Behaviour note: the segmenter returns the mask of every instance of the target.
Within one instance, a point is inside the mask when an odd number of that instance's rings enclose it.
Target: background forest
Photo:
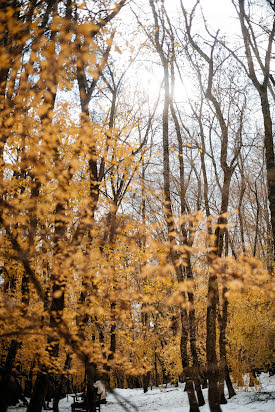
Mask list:
[[[147,387],[170,382],[185,382],[191,411],[197,411],[204,403],[202,387],[208,385],[208,401],[211,412],[221,411],[221,404],[225,403],[224,382],[231,398],[235,393],[233,384],[243,386],[243,374],[250,373],[250,385],[257,383],[256,372],[274,370],[273,349],[274,333],[274,288],[275,194],[274,125],[275,79],[274,70],[274,0],[120,0],[1,0],[0,5],[0,207],[0,411],[6,411],[8,406],[23,396],[30,398],[27,412],[41,412],[45,399],[53,398],[53,410],[58,411],[58,402],[65,394],[86,390],[89,411],[96,411],[96,395],[92,384],[101,377],[110,389],[118,387]],[[213,3],[229,12],[213,19]]]

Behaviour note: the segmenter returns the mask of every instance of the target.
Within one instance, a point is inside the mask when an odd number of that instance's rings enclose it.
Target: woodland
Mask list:
[[[144,392],[151,386],[185,382],[191,412],[197,412],[205,402],[202,389],[208,387],[209,411],[219,412],[238,386],[244,386],[243,375],[249,374],[249,386],[257,385],[257,372],[274,373],[274,317],[275,197],[274,120],[275,101],[274,0],[1,0],[0,7],[0,412],[6,412],[9,405],[28,399],[27,412],[40,412],[51,399],[53,412],[59,412],[59,401],[69,393],[85,392],[88,412],[96,411],[95,381],[101,379],[109,390],[116,388],[143,388]],[[209,12],[219,4],[230,8],[230,25],[212,21]]]

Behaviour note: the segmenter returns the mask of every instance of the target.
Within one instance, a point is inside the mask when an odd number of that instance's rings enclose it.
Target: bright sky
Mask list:
[[[201,0],[196,9],[197,22],[195,19],[192,33],[197,33],[205,35],[205,31],[202,25],[202,19],[201,8],[208,24],[208,27],[213,34],[219,29],[221,35],[223,34],[230,38],[233,43],[240,34],[240,27],[232,1],[233,0]],[[144,88],[147,88],[151,95],[157,96],[160,84],[163,78],[163,71],[154,64],[148,64],[149,70],[145,70],[142,74]],[[190,83],[190,79],[185,77],[184,85],[177,78],[177,83],[175,89],[175,97],[178,102],[183,100],[187,94],[190,98],[193,92],[192,91],[194,86]],[[165,6],[172,21],[183,14],[180,8],[180,0],[165,0]],[[193,8],[196,0],[183,0],[184,7],[189,11]],[[148,0],[139,0],[136,2],[140,5],[150,4]]]
[[[236,13],[233,5],[231,0],[201,0],[200,3],[201,7],[206,18],[211,27],[215,30],[220,29],[224,33],[231,34],[235,34],[239,29],[239,24],[236,18]],[[180,6],[180,0],[166,0],[166,7],[172,15],[173,13],[177,13],[177,10]],[[188,10],[192,9],[196,1],[194,0],[183,0],[184,7]],[[197,14],[200,10],[199,4],[197,7]]]
[[[204,29],[201,25],[202,20],[200,7],[201,7],[209,25],[214,33],[219,28],[223,34],[227,35],[231,38],[238,34],[239,30],[239,23],[236,17],[236,13],[232,4],[232,0],[201,0],[196,10],[196,14],[201,24],[194,25],[193,33],[204,33]],[[148,51],[147,59],[146,63],[142,64],[143,68],[138,69],[134,69],[136,76],[135,80],[139,80],[144,88],[150,94],[153,103],[157,97],[163,76],[163,71],[159,64],[159,60],[157,54],[153,55]],[[128,7],[125,7],[125,13],[121,12],[121,33],[117,35],[119,44],[126,37],[130,44],[139,43],[138,39],[132,40],[132,32],[136,23],[135,18],[129,11]],[[179,102],[186,98],[186,94],[191,98],[193,86],[185,75],[185,79],[184,86],[178,78],[175,93],[175,99]],[[177,25],[176,21],[177,17],[183,15],[180,6],[180,0],[166,0],[165,5],[173,24],[173,19]],[[142,21],[145,16],[152,22],[152,15],[148,0],[134,0],[133,3],[139,5],[141,11],[149,11],[140,17]],[[121,70],[128,65],[127,53],[119,56]],[[183,0],[183,4],[189,11],[194,5],[196,0]],[[76,99],[71,97],[70,100],[76,101]]]

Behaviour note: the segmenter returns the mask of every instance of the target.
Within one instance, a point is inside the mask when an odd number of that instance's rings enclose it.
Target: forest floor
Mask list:
[[[184,390],[184,384],[179,384],[178,388],[170,385],[166,388],[156,387],[144,394],[142,389],[117,389],[112,393],[107,393],[107,405],[101,405],[101,412],[120,412],[124,411],[133,412],[137,411],[180,412],[189,412],[187,394]],[[259,377],[260,385],[254,388],[247,389],[243,388],[237,390],[237,395],[228,401],[227,405],[222,405],[222,411],[251,412],[275,412],[275,376],[268,377],[268,374],[263,374]],[[59,402],[60,412],[67,412],[71,411],[72,397],[68,396]],[[7,410],[10,412],[25,412],[27,408],[17,407],[12,407]],[[207,404],[200,408],[201,412],[210,411]],[[207,399],[207,390],[204,390],[205,399]]]

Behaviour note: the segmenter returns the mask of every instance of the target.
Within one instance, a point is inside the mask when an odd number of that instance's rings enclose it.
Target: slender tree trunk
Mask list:
[[[216,348],[216,316],[217,310],[218,292],[217,277],[214,273],[210,273],[208,281],[208,298],[207,317],[206,324],[207,328],[206,347],[207,356],[208,374],[208,398],[210,410],[212,412],[222,412],[219,404],[220,395],[219,397],[219,389],[218,384],[219,374],[217,361]]]
[[[159,378],[158,374],[157,361],[157,355],[155,351],[154,362],[155,378],[155,386],[158,387],[159,385]]]
[[[36,360],[35,358],[34,358],[31,364],[29,373],[27,379],[25,383],[25,387],[24,396],[26,397],[30,397],[32,392],[33,384],[33,371],[35,366]]]
[[[17,352],[21,345],[21,343],[14,339],[10,343],[4,367],[0,374],[1,383],[0,388],[0,411],[6,412],[6,411],[8,407],[8,400],[10,395],[9,391],[9,387],[11,379],[12,372],[14,365]]]
[[[96,391],[93,385],[96,380],[96,367],[95,363],[89,362],[88,361],[86,369],[87,373],[87,394],[88,412],[95,412],[96,410]]]
[[[224,381],[229,383],[230,379],[229,373],[227,377],[227,373],[226,344],[226,333],[228,314],[228,301],[226,295],[227,288],[223,287],[222,294],[222,307],[218,316],[219,325],[220,329],[219,334],[219,346],[220,356],[219,377],[219,381],[218,385],[219,389],[219,400],[222,405],[227,403],[224,392]],[[222,190],[221,215],[218,220],[218,226],[215,233],[216,237],[216,255],[221,258],[224,248],[224,236],[227,229],[219,227],[219,225],[223,225],[227,224],[227,219],[222,215],[227,212],[228,208],[229,200],[229,191],[230,185],[233,169],[225,168],[224,173],[224,180]],[[217,300],[218,298],[218,290],[217,292]]]
[[[204,406],[205,402],[199,378],[200,374],[200,366],[197,353],[196,332],[196,322],[194,304],[194,298],[193,293],[189,292],[188,297],[191,307],[189,310],[189,326],[190,342],[190,346],[193,363],[192,369],[192,373],[199,406]]]
[[[31,398],[27,410],[27,412],[37,412],[41,411],[48,391],[49,385],[49,378],[48,373],[46,370],[42,370],[37,373],[37,376],[35,384]]]
[[[230,378],[227,361],[226,344],[226,332],[228,316],[228,301],[226,296],[227,288],[223,286],[222,293],[222,314],[219,318],[220,335],[219,337],[220,359],[220,376],[219,385],[220,399],[220,403],[223,404],[227,403],[224,393],[224,381],[226,384],[228,389],[229,397],[230,398],[236,395]]]
[[[144,375],[143,376],[142,378],[143,382],[143,390],[145,394],[148,390],[149,385],[150,381],[150,371],[148,372]]]
[[[273,137],[272,122],[269,103],[268,99],[267,90],[260,93],[262,111],[264,122],[264,126],[265,134],[264,138],[265,156],[267,175],[268,196],[269,202],[269,206],[271,218],[271,224],[273,240],[273,259],[275,262],[275,165],[274,148]]]
[[[193,379],[193,373],[192,369],[189,365],[188,355],[187,350],[188,335],[189,329],[188,315],[186,309],[182,308],[181,311],[181,326],[182,330],[181,335],[181,342],[180,347],[182,363],[184,378],[186,385],[186,389],[188,396],[190,408],[190,412],[198,412],[199,408],[197,400],[195,393]]]

